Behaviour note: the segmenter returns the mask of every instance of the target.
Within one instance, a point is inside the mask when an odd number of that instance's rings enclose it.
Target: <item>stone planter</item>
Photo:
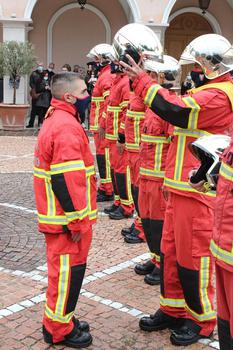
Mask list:
[[[27,117],[30,105],[22,105],[4,104],[0,104],[0,116],[2,123],[2,128],[3,130],[16,131],[23,130],[25,127],[25,121]]]

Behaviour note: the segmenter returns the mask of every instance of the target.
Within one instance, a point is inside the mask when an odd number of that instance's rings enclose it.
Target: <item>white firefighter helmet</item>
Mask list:
[[[210,135],[208,136],[204,136],[189,144],[189,148],[192,153],[197,159],[201,161],[201,165],[193,179],[191,177],[191,182],[198,182],[202,180],[207,180],[208,184],[211,189],[215,189],[217,184],[218,176],[221,163],[220,162],[220,157],[225,149],[230,145],[231,137],[224,135]]]
[[[211,80],[223,75],[233,69],[233,47],[229,41],[221,35],[215,34],[205,34],[207,35],[202,35],[193,40],[186,48],[182,54],[180,60],[181,65],[194,63],[198,63],[201,67],[206,78]]]
[[[143,68],[148,71],[156,72],[158,75],[158,83],[166,86],[170,89],[180,89],[181,72],[181,68],[178,61],[173,57],[168,55],[164,55],[163,58],[163,64],[162,62],[158,62],[148,59],[145,60],[143,64]]]
[[[113,40],[113,47],[116,53],[119,60],[127,61],[125,55],[128,54],[138,63],[141,55],[143,52],[143,56],[156,60],[162,61],[163,57],[163,51],[162,46],[156,34],[148,27],[142,24],[135,23],[131,23],[121,28],[116,34]]]
[[[115,52],[112,46],[113,45],[105,44],[99,44],[95,46],[94,46],[87,55],[87,57],[93,60],[97,59],[101,61],[105,60],[109,60],[114,61],[116,58]]]

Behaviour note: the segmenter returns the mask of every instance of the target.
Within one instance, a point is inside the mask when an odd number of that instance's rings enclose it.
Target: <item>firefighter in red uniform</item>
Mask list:
[[[182,98],[169,95],[168,91],[152,81],[133,60],[129,57],[132,67],[122,62],[123,66],[129,71],[129,75],[133,81],[133,87],[136,94],[144,99],[145,103],[158,115],[175,126],[174,132],[167,159],[165,179],[164,184],[170,193],[165,218],[161,248],[161,291],[160,308],[153,316],[141,318],[140,323],[141,329],[150,331],[176,327],[172,332],[170,339],[174,345],[188,345],[194,343],[200,338],[212,334],[216,321],[213,305],[214,290],[212,285],[213,261],[209,248],[213,225],[213,209],[215,201],[214,193],[209,192],[202,195],[188,185],[188,172],[197,166],[197,159],[192,155],[187,146],[191,142],[202,135],[228,133],[233,121],[233,114],[230,100],[232,92],[232,85],[227,63],[229,64],[228,55],[232,49],[230,44],[224,37],[214,34],[208,34],[197,38],[188,45],[181,57],[181,64],[199,63],[205,75],[204,85]]]
[[[114,77],[111,73],[110,62],[108,58],[108,54],[115,54],[112,50],[112,46],[107,44],[98,44],[88,53],[87,57],[98,63],[99,74],[92,93],[90,116],[90,131],[92,131],[94,135],[94,140],[96,148],[96,156],[100,179],[100,184],[98,189],[97,202],[111,201],[113,198],[113,189],[111,175],[108,143],[105,138],[104,135],[99,133],[99,128],[103,113],[106,112],[110,90]]]
[[[140,150],[141,136],[145,119],[145,115],[146,107],[142,98],[138,96],[131,90],[128,108],[125,118],[125,121],[122,121],[119,131],[118,148],[121,149],[125,148],[127,152],[131,178],[132,191],[135,207],[138,215],[130,229],[123,229],[122,232],[125,242],[133,244],[145,241],[145,238],[143,228],[140,217],[140,211],[138,206],[139,184],[140,160]],[[128,46],[131,41],[131,38],[135,39],[135,29],[139,35],[139,38],[141,38],[140,30],[145,28],[143,25],[133,23],[125,26],[118,32],[114,38],[113,46],[116,45],[115,49],[120,59],[121,53],[117,51],[118,44],[123,45],[129,55],[130,54],[136,60],[140,60],[140,57],[133,47]],[[161,55],[162,51],[162,47],[155,34],[148,28],[143,34],[144,45],[140,46],[143,52],[146,47],[150,47],[150,51],[147,52],[148,56],[152,54],[152,50],[154,49],[153,55],[157,54]],[[147,46],[147,43],[151,44],[153,38],[155,42],[154,46]]]
[[[102,119],[100,126],[102,128],[109,146],[110,156],[111,176],[114,189],[114,203],[109,208],[105,208],[104,212],[108,214],[111,219],[119,220],[130,217],[132,216],[134,209],[133,200],[131,190],[130,173],[127,158],[127,154],[124,149],[121,154],[118,152],[117,147],[118,132],[121,122],[125,115],[129,101],[129,79],[126,73],[123,72],[121,66],[115,62],[115,57],[108,57],[112,60],[111,67],[111,73],[115,75],[110,92],[106,114]]]
[[[233,142],[230,136],[222,135],[212,135],[203,137],[194,142],[190,146],[192,152],[197,158],[201,160],[201,165],[199,169],[195,169],[190,172],[190,185],[195,189],[204,193],[212,188],[217,188],[217,194],[215,210],[215,221],[213,233],[213,237],[210,247],[212,253],[216,260],[216,277],[218,328],[218,333],[220,346],[220,350],[233,350],[233,306],[232,301],[233,273],[232,266],[233,266],[232,243],[233,239],[232,228],[232,207],[233,155]],[[233,111],[233,90],[231,100]],[[232,67],[233,65],[233,54],[232,56]],[[223,155],[220,154],[223,150]]]
[[[144,281],[148,284],[152,285],[156,285],[160,283],[160,244],[162,236],[162,231],[166,204],[162,190],[165,173],[165,165],[170,142],[170,138],[169,134],[174,130],[169,123],[163,120],[148,108],[146,112],[146,118],[143,128],[143,132],[141,140],[140,157],[140,174],[139,197],[139,208],[144,231],[147,242],[151,255],[151,259],[142,264],[135,265],[135,272],[140,275],[145,275]],[[164,62],[160,65],[156,62],[148,60],[145,61],[143,67],[153,79],[158,79],[161,85],[171,91],[171,94],[176,92],[174,89],[180,89],[180,67],[175,59],[170,56],[164,55]]]
[[[35,153],[34,186],[39,226],[39,231],[45,234],[48,270],[48,285],[43,323],[43,333],[45,342],[52,344],[61,343],[69,347],[79,348],[89,346],[92,342],[92,338],[89,332],[89,326],[87,322],[80,322],[74,317],[74,313],[85,273],[87,257],[92,238],[92,225],[96,219],[96,184],[94,164],[94,160],[89,147],[88,139],[78,119],[77,108],[84,105],[89,97],[83,80],[79,79],[75,73],[60,73],[53,77],[52,89],[53,99],[42,128],[39,134]]]

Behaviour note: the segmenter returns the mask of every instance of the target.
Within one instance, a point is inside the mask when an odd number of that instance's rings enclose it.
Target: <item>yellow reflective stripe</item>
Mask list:
[[[207,313],[203,314],[198,314],[194,311],[189,308],[187,304],[185,307],[185,308],[194,318],[201,322],[202,322],[214,319],[216,318],[216,313],[215,311],[211,311]]]
[[[65,212],[68,222],[70,222],[74,220],[81,220],[85,218],[88,214],[88,209],[87,207],[83,209],[78,211],[70,212]]]
[[[134,134],[135,144],[139,145],[140,143],[140,120],[141,119],[137,120],[138,119],[134,120]]]
[[[64,316],[60,315],[58,315],[51,310],[46,303],[45,308],[45,315],[50,319],[56,322],[63,323],[69,323],[72,318],[74,314],[74,312],[72,312]]]
[[[114,199],[115,201],[119,201],[120,200],[120,196],[115,194],[114,195]]]
[[[99,122],[100,111],[101,103],[103,103],[104,99],[103,101],[102,101],[97,102],[96,100],[95,115],[94,120],[94,124],[91,128],[91,130],[98,130],[98,126]]]
[[[156,262],[160,263],[160,256],[154,253],[150,252],[151,259],[157,260],[156,261]]]
[[[159,172],[160,171],[161,171],[162,162],[162,158],[163,144],[158,144],[156,145],[155,160],[155,171]]]
[[[119,106],[122,108],[127,107],[129,103],[129,100],[124,100],[126,101],[122,101]]]
[[[114,141],[118,139],[118,135],[105,134],[105,138],[110,140],[114,140]]]
[[[157,171],[152,169],[148,169],[146,168],[140,167],[140,175],[149,176],[157,177],[162,178],[164,178],[165,174],[165,171]]]
[[[142,142],[151,143],[162,143],[169,144],[170,142],[168,138],[160,136],[156,136],[144,134],[141,135],[141,140]]]
[[[211,240],[210,249],[211,252],[214,257],[219,260],[224,262],[225,263],[230,265],[233,266],[233,251],[228,251],[221,248],[213,241],[215,240]]]
[[[127,164],[126,173],[126,183],[127,189],[128,199],[130,203],[130,204],[134,203],[132,195],[131,179],[130,170],[130,168]]]
[[[104,111],[102,114],[102,118],[105,119],[106,119],[106,113]]]
[[[91,101],[94,102],[104,102],[104,98],[102,97],[93,97],[93,95]]]
[[[159,84],[154,84],[156,85],[152,85],[148,90],[144,100],[144,103],[150,107],[151,107],[151,105],[158,91],[161,87]]]
[[[178,137],[177,146],[177,150],[175,166],[174,179],[179,181],[181,179],[182,173],[183,164],[185,151],[186,141],[186,136],[181,135],[179,136]]]
[[[38,219],[39,223],[43,224],[60,225],[67,225],[68,223],[67,217],[62,215],[60,216],[50,216],[38,213]]]
[[[130,200],[120,199],[121,204],[128,206],[133,204],[134,203],[133,200]]]
[[[163,306],[165,306],[177,308],[185,308],[186,304],[186,303],[184,299],[179,299],[165,298],[161,296],[160,297],[160,304]]]
[[[43,169],[38,168],[34,167],[34,176],[39,178],[46,179],[50,179],[50,173],[48,172]]]
[[[66,298],[68,290],[69,272],[70,266],[69,254],[65,254],[67,255],[60,255],[60,269],[59,273],[58,292],[57,301],[55,311],[55,315],[62,316],[65,314],[65,306]]]
[[[188,183],[188,182],[174,180],[169,178],[165,178],[164,181],[164,186],[165,186],[178,190],[191,192],[196,193],[200,195],[200,192],[197,191],[191,187]],[[216,193],[213,191],[212,191],[205,193],[201,193],[201,195],[204,195],[212,197],[216,197]]]
[[[97,209],[90,211],[89,214],[89,219],[92,220],[96,219],[97,217]]]
[[[174,135],[178,136],[182,136],[198,138],[203,136],[207,136],[212,134],[207,132],[207,131],[196,129],[198,130],[193,130],[185,129],[175,128],[173,134]]]
[[[199,112],[201,108],[195,100],[195,99],[189,96],[190,97],[186,97],[182,98],[182,100],[186,105],[187,107],[191,108],[191,111],[189,115],[188,128],[189,129],[197,129],[198,121]]]
[[[135,111],[127,110],[126,117],[130,118],[139,119],[145,119],[145,112],[139,112]]]
[[[110,179],[100,179],[101,184],[107,184],[112,182],[112,180]]]
[[[110,112],[120,112],[121,111],[121,107],[117,106],[107,106],[107,111]]]
[[[49,217],[54,216],[56,215],[56,211],[55,198],[52,188],[51,184],[51,180],[49,179],[45,179],[46,196],[47,202],[47,214]]]
[[[110,90],[105,91],[103,94],[104,99],[105,98],[110,95]]]
[[[125,123],[121,122],[120,127],[121,129],[125,129]]]
[[[233,168],[232,168],[228,165],[226,163],[222,163],[220,168],[220,172],[219,172],[221,176],[230,181],[233,181]]]
[[[206,314],[212,312],[212,306],[208,296],[209,277],[210,263],[210,257],[203,257],[201,258],[200,275],[200,292],[201,300],[203,308],[203,314]]]
[[[51,170],[50,173],[51,175],[64,173],[67,172],[74,171],[85,170],[85,166],[83,161],[81,160],[79,161],[73,161],[56,164],[54,164],[50,166]]]
[[[139,150],[140,148],[140,146],[136,144],[126,143],[125,142],[126,149],[129,150]]]
[[[85,168],[86,172],[87,177],[88,176],[95,175],[95,167],[94,166],[90,166]]]
[[[105,150],[106,167],[106,180],[110,180],[111,183],[111,168],[110,161],[109,152],[109,148],[106,147]]]

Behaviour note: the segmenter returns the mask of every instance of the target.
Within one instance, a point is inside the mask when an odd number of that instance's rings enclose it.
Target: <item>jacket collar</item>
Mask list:
[[[55,99],[57,98],[52,98],[51,103],[51,107],[65,111],[71,114],[76,117],[77,112],[75,106],[72,105],[67,103],[67,102],[61,100]]]

